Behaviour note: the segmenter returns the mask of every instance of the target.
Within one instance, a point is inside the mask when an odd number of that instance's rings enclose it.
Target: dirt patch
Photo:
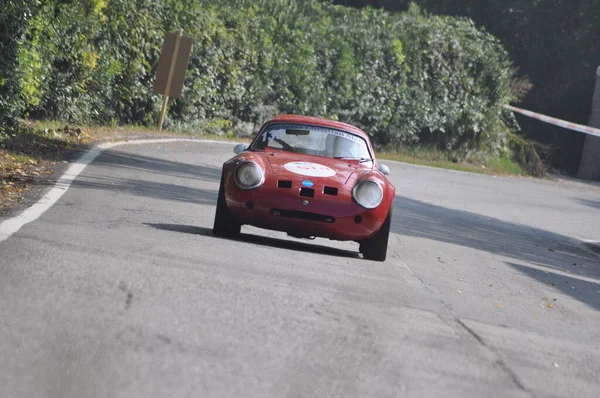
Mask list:
[[[21,205],[25,203],[28,192],[37,187],[45,186],[55,181],[55,174],[65,164],[79,156],[88,149],[87,143],[83,141],[85,137],[81,131],[77,132],[69,130],[62,132],[37,131],[30,128],[23,128],[14,134],[4,138],[0,144],[0,216],[5,216],[10,214]]]

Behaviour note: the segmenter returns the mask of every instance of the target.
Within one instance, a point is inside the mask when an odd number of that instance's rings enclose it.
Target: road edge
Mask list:
[[[586,240],[582,240],[583,244],[589,249],[598,254],[600,254],[600,241],[594,241]]]
[[[95,145],[76,160],[71,163],[67,169],[58,179],[49,191],[46,192],[44,196],[16,216],[7,219],[0,223],[0,243],[8,239],[25,225],[35,220],[52,207],[69,188],[71,184],[87,166],[95,160],[104,151],[118,146],[176,142],[212,143],[225,144],[233,144],[229,141],[223,141],[203,139],[185,138],[170,138],[138,139],[131,139],[113,142],[103,142]]]

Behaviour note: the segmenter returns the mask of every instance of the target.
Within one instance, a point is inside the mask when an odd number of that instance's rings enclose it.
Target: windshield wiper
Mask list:
[[[336,159],[341,159],[356,160],[360,160],[359,163],[368,162],[372,162],[372,160],[371,158],[357,157],[352,157],[340,156],[338,157],[333,157]]]

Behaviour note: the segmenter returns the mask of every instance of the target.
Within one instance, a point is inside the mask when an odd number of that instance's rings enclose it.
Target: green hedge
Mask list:
[[[6,128],[14,123],[14,119],[24,107],[24,103],[21,99],[20,92],[17,58],[22,36],[31,17],[32,8],[29,1],[25,0],[8,0],[6,6],[0,7],[0,135]]]
[[[158,118],[162,98],[151,92],[164,32],[182,28],[194,41],[183,97],[171,104],[167,123],[170,128],[193,130],[204,128],[208,121],[223,120],[222,125],[232,129],[258,124],[273,113],[298,113],[336,118],[356,124],[368,131],[379,145],[429,144],[449,149],[473,148],[500,149],[506,146],[502,106],[510,101],[511,62],[506,52],[494,37],[476,28],[470,20],[424,15],[414,4],[407,13],[393,14],[368,8],[359,10],[312,0],[223,0],[217,5],[179,0],[72,0],[18,1],[8,0],[10,4],[30,4],[25,26],[14,28],[17,40],[11,43],[16,50],[13,64],[0,66],[1,80],[13,82],[10,89],[19,92],[8,105],[4,91],[0,97],[0,115],[17,110],[31,118],[48,118],[79,122],[153,124]]]

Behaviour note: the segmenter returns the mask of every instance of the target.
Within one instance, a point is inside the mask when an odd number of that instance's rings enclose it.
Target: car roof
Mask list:
[[[266,121],[264,125],[272,123],[289,123],[310,124],[337,129],[344,130],[358,135],[370,142],[370,137],[363,131],[355,126],[346,123],[323,118],[299,115],[287,114],[283,114],[274,117]]]

